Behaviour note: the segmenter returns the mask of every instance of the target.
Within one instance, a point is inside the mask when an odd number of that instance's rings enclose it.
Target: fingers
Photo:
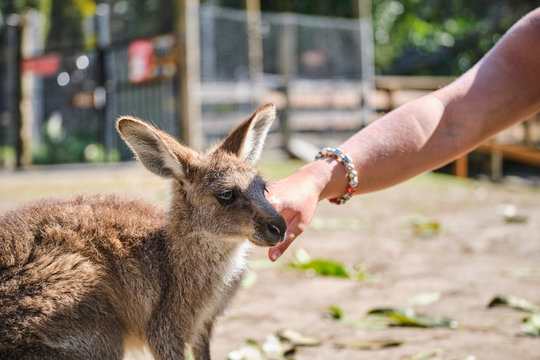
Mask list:
[[[304,230],[305,226],[301,225],[297,217],[291,221],[292,222],[288,225],[288,229],[286,239],[281,243],[269,249],[268,256],[271,261],[276,261],[285,251],[291,244]]]
[[[285,251],[294,240],[295,239],[294,235],[289,235],[291,236],[287,236],[286,240],[281,243],[278,245],[269,249],[269,251],[268,256],[271,261],[276,261]]]

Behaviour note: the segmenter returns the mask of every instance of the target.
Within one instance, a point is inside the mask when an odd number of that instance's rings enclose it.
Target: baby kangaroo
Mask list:
[[[265,198],[265,183],[253,167],[261,152],[265,137],[275,116],[274,105],[266,105],[257,110],[249,119],[233,130],[223,142],[202,155],[180,144],[169,135],[140,120],[124,116],[117,121],[117,130],[145,167],[160,176],[172,179],[172,201],[166,214],[150,205],[113,196],[82,196],[69,200],[46,200],[13,211],[0,218],[0,359],[121,359],[135,347],[144,347],[144,353],[155,359],[184,359],[187,345],[196,359],[210,359],[209,341],[214,321],[236,291],[244,271],[249,242],[262,246],[273,246],[284,239],[287,224]]]

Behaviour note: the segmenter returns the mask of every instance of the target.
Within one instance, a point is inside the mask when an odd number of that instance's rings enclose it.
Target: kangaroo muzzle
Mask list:
[[[281,215],[277,215],[270,220],[267,225],[269,233],[271,238],[275,239],[274,242],[276,244],[281,242],[285,239],[287,227],[286,221],[284,219]]]

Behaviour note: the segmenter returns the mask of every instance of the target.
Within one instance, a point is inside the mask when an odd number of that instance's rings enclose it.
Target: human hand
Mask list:
[[[276,261],[285,251],[290,245],[306,228],[313,217],[319,198],[319,193],[316,188],[308,179],[298,173],[294,174],[268,186],[267,199],[287,221],[287,231],[285,240],[281,243],[269,249],[268,257],[272,261]]]

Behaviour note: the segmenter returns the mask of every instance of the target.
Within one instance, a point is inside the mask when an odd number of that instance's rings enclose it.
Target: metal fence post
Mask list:
[[[100,126],[100,141],[103,143],[105,151],[105,161],[111,161],[112,140],[114,132],[114,121],[110,115],[110,104],[109,106],[110,95],[108,90],[110,78],[108,68],[108,56],[111,52],[111,40],[110,17],[110,4],[102,3],[97,6],[96,19],[97,17],[97,38],[98,42],[97,51],[97,60],[99,69],[98,78],[98,85],[94,91],[94,104],[99,118]]]
[[[203,145],[201,97],[201,76],[200,69],[199,0],[177,0],[177,29],[179,48],[179,57],[178,61],[179,67],[178,75],[179,85],[179,94],[178,103],[179,107],[181,136],[184,143],[193,148],[198,150],[202,149]]]
[[[358,0],[360,41],[360,55],[361,77],[361,100],[362,122],[365,127],[373,117],[374,112],[369,103],[368,98],[372,93],[374,89],[374,81],[375,77],[374,70],[374,50],[373,37],[371,8],[371,0]]]
[[[13,15],[9,16],[6,22],[7,48],[7,62],[6,66],[7,70],[6,78],[8,99],[7,104],[8,111],[13,132],[14,139],[13,143],[16,157],[15,162],[16,169],[21,169],[25,165],[24,152],[25,146],[22,131],[22,115],[21,111],[22,91],[21,83],[22,49],[21,45],[22,33],[22,18],[18,15]]]
[[[263,75],[263,47],[261,33],[261,17],[260,0],[246,0],[248,40],[249,71],[251,91],[251,98],[252,106],[255,107],[259,105],[261,80]]]
[[[281,90],[285,97],[285,102],[279,117],[280,132],[282,137],[282,145],[287,154],[292,157],[294,156],[290,148],[290,137],[291,101],[291,84],[296,74],[297,64],[297,42],[296,21],[294,13],[283,14],[283,19],[278,50],[279,72],[282,77]]]

